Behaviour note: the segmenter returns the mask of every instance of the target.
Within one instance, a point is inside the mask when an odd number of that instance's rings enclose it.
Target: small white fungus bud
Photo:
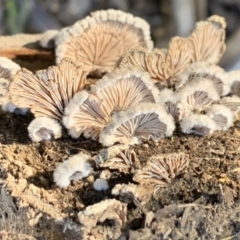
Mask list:
[[[98,191],[104,191],[108,189],[109,187],[108,182],[104,179],[102,179],[98,178],[98,180],[97,178],[93,184],[94,189]]]

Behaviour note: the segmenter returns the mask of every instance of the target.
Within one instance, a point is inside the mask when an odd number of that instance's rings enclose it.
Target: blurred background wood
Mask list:
[[[153,39],[155,43],[155,47],[166,48],[171,37],[178,35],[187,37],[194,27],[196,21],[205,20],[209,15],[217,14],[226,18],[227,24],[226,34],[227,38],[227,49],[220,64],[227,69],[233,68],[240,59],[240,44],[238,44],[240,19],[240,0],[146,0],[90,0],[0,0],[0,35],[10,35],[16,33],[41,33],[49,29],[59,29],[72,24],[76,21],[83,18],[88,15],[93,11],[104,9],[113,8],[128,12],[145,19],[150,24]]]

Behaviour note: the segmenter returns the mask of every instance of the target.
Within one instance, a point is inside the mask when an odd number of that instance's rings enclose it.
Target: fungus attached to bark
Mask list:
[[[212,104],[206,111],[206,115],[216,122],[218,129],[221,130],[225,131],[232,125],[234,116],[233,112],[226,106],[218,104]]]
[[[68,103],[75,93],[81,90],[84,86],[86,81],[86,77],[85,73],[82,68],[77,66],[69,60],[64,60],[57,66],[52,66],[45,70],[38,71],[34,74],[26,69],[23,69],[16,74],[10,87],[10,93],[12,100],[14,104],[21,108],[30,108],[31,112],[37,117],[41,117],[43,116],[61,120],[63,114],[64,108]]]
[[[54,181],[59,187],[64,188],[68,187],[70,185],[70,181],[73,180],[78,180],[88,176],[92,171],[93,170],[89,162],[88,163],[88,159],[90,159],[90,156],[82,153],[81,151],[80,153],[75,155],[71,157],[67,160],[59,164],[55,170],[53,175]]]
[[[206,109],[207,108],[215,101],[219,100],[220,97],[212,81],[202,78],[200,78],[195,81],[193,80],[181,88],[180,88],[178,92],[177,91],[179,101],[176,105],[178,119],[180,120],[189,115],[193,113],[199,113]]]
[[[217,126],[214,120],[212,120],[209,116],[196,114],[192,114],[182,119],[182,120],[180,123],[181,129],[183,133],[190,134],[195,134],[201,136],[206,136],[212,134],[216,129],[217,131]]]
[[[119,10],[109,9],[111,10],[105,10],[94,12],[89,16],[84,19],[77,22],[73,25],[60,31],[56,39],[56,50],[57,62],[60,62],[64,58],[69,58],[77,63],[83,64],[85,70],[91,74],[101,75],[114,69],[121,55],[132,47],[143,47],[151,50],[153,46],[153,43],[150,36],[150,28],[147,22],[141,18],[135,17],[129,13],[125,13]]]
[[[44,140],[51,140],[52,138],[56,139],[61,137],[61,132],[62,128],[58,121],[57,121],[54,119],[49,118],[45,117],[37,117],[29,124],[28,129],[29,137],[30,137],[32,141],[37,142]]]
[[[166,111],[162,105],[154,103],[139,103],[138,105],[130,107],[123,111],[118,112],[113,115],[110,121],[106,126],[101,132],[100,135],[99,140],[103,145],[108,146],[112,145],[117,142],[127,144],[137,144],[141,143],[142,139],[151,139],[157,141],[163,138],[172,134],[175,129],[175,124],[172,116],[166,112]]]
[[[179,153],[161,154],[153,156],[149,159],[147,161],[146,165],[141,169],[136,172],[133,178],[133,180],[139,183],[144,186],[148,185],[159,186],[163,186],[166,184],[171,182],[171,179],[175,178],[178,175],[185,171],[189,164],[189,156],[186,154],[182,152]]]
[[[94,85],[93,85],[91,89],[91,93],[97,96],[102,101],[102,105],[106,110],[106,115],[118,111],[123,110],[129,107],[137,104],[143,102],[158,102],[158,95],[159,91],[154,85],[150,78],[149,74],[144,73],[136,68],[127,68],[117,69],[113,71],[106,75]]]
[[[95,96],[90,94],[86,91],[83,91],[76,93],[69,103],[66,107],[64,112],[63,123],[68,130],[69,134],[74,138],[78,138],[83,133],[85,137],[89,138],[89,137],[95,140],[98,138],[100,132],[109,120],[110,114],[109,112],[107,115],[102,106],[101,100]]]

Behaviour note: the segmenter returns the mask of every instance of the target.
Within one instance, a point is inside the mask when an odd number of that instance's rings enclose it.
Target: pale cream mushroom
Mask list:
[[[225,131],[233,124],[234,116],[233,112],[226,106],[219,104],[212,104],[206,111],[206,115],[216,122],[218,129],[221,130]]]
[[[166,66],[164,67],[169,69],[168,76],[169,74],[168,79],[172,79],[170,80],[173,81],[177,75],[183,71],[190,65],[191,61],[191,57],[192,53],[190,49],[189,48],[189,43],[188,39],[183,38],[179,37],[175,37],[171,39],[171,40],[168,47],[168,51],[166,55],[165,65]],[[174,83],[170,83],[171,86]]]
[[[159,103],[163,105],[168,113],[172,115],[173,117],[177,117],[177,107],[178,97],[176,93],[172,90],[168,88],[165,88],[159,92]]]
[[[28,129],[29,137],[30,137],[32,141],[37,142],[44,140],[51,140],[52,138],[56,139],[61,137],[61,132],[62,128],[59,122],[54,119],[49,118],[45,117],[37,117],[29,124]]]
[[[61,121],[63,113],[65,107],[76,92],[82,90],[86,82],[86,75],[82,68],[76,65],[69,60],[65,59],[57,66],[50,66],[47,70],[43,70],[39,71],[34,74],[24,68],[15,75],[10,87],[10,93],[12,101],[14,104],[21,108],[29,108],[35,117],[42,117],[42,116],[56,119]]]
[[[99,138],[100,143],[106,146],[110,146],[117,142],[127,144],[138,144],[142,142],[142,139],[151,139],[155,141],[159,141],[160,139],[171,135],[175,129],[175,124],[172,116],[166,112],[166,111],[162,105],[155,103],[139,103],[138,105],[130,107],[123,111],[118,112],[113,115],[110,121],[106,126],[101,132]]]
[[[175,88],[178,89],[189,82],[190,81],[195,81],[200,78],[205,78],[211,80],[214,84],[219,94],[219,95],[223,96],[227,95],[230,91],[230,87],[229,78],[225,71],[220,67],[207,62],[196,62],[194,63],[193,63],[186,69],[180,74],[178,75],[176,79]]]
[[[225,41],[225,34],[226,22],[224,18],[216,15],[210,17],[205,21],[201,21],[196,24],[196,28],[193,32],[189,38],[189,42],[190,42],[189,46],[191,46],[193,54],[192,55],[192,62],[204,61],[215,64],[218,63],[224,52],[226,48]]]
[[[236,71],[231,71],[226,74],[227,75],[227,79],[228,79],[231,90],[231,93],[238,96],[239,98],[240,94],[240,70],[234,70]]]
[[[103,108],[106,110],[106,115],[118,111],[123,110],[129,107],[137,104],[143,102],[159,102],[159,92],[152,82],[148,73],[144,73],[136,68],[132,67],[130,68],[126,68],[118,69],[114,70],[106,75],[94,85],[93,85],[91,89],[91,93],[95,95],[100,99],[101,99]]]
[[[78,213],[78,218],[80,223],[83,227],[81,229],[83,233],[82,239],[97,239],[101,240],[108,239],[117,239],[120,237],[122,228],[125,226],[127,219],[127,204],[119,201],[115,199],[107,199],[87,207],[82,211]],[[111,221],[111,225],[106,223]]]
[[[67,188],[70,184],[71,180],[78,180],[88,176],[92,171],[93,170],[89,162],[88,161],[90,158],[90,156],[81,152],[77,154],[70,157],[66,160],[58,165],[54,171],[53,177],[56,184],[58,186],[62,188]]]
[[[212,134],[216,129],[217,131],[217,125],[214,120],[212,120],[209,116],[197,114],[192,114],[182,119],[182,120],[180,123],[181,130],[183,133],[190,134],[195,134],[201,136],[206,136]]]
[[[177,93],[179,101],[176,105],[177,111],[178,120],[180,120],[189,115],[193,113],[199,113],[201,112],[210,106],[214,101],[218,101],[220,97],[214,84],[212,81],[204,78],[198,78],[195,80],[193,80],[189,82],[181,88],[179,89]]]
[[[145,166],[134,174],[133,180],[139,183],[143,186],[149,185],[155,186],[153,187],[159,186],[163,186],[171,182],[171,178],[172,179],[186,170],[189,164],[189,156],[182,152],[178,152],[180,153],[161,154],[155,155],[149,158]]]
[[[85,70],[91,74],[101,75],[114,69],[121,55],[132,47],[143,47],[151,50],[153,46],[153,43],[150,36],[150,28],[147,22],[139,17],[135,17],[129,13],[125,13],[119,10],[109,9],[111,10],[105,10],[94,12],[89,16],[84,19],[77,22],[73,25],[60,31],[56,38],[56,61],[59,62],[64,58],[69,58],[79,64],[83,64]]]
[[[109,121],[110,113],[106,113],[103,108],[101,100],[95,96],[90,94],[85,90],[75,94],[66,107],[64,113],[63,122],[64,126],[68,129],[69,134],[74,138],[78,138],[83,133],[85,137],[94,139],[94,140],[98,139],[100,132],[107,123]]]

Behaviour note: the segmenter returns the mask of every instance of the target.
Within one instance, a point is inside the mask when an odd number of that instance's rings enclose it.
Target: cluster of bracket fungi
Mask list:
[[[47,45],[47,39],[55,42],[56,66],[33,73],[4,58],[0,58],[0,103],[5,111],[24,113],[29,110],[35,118],[30,124],[28,128],[30,138],[35,142],[60,138],[64,126],[72,138],[83,136],[100,142],[105,147],[94,159],[95,165],[105,168],[134,173],[133,180],[140,184],[119,184],[111,191],[114,194],[131,198],[136,202],[142,201],[146,196],[146,189],[152,189],[170,182],[172,178],[184,171],[188,167],[189,157],[183,153],[161,154],[148,159],[145,166],[141,166],[134,151],[129,149],[129,145],[140,144],[143,139],[150,139],[156,142],[162,138],[172,136],[177,127],[184,133],[205,136],[217,130],[226,131],[238,116],[240,97],[240,71],[226,72],[217,65],[225,49],[225,33],[226,23],[222,17],[214,16],[196,24],[196,28],[188,38],[176,37],[172,38],[167,49],[154,49],[150,34],[150,27],[144,20],[118,10],[96,11],[72,26],[63,29],[48,38],[47,32],[42,42]],[[93,167],[88,161],[92,157],[80,152],[58,166],[54,173],[54,180],[59,187],[67,187],[71,180],[81,179],[91,173]],[[116,200],[108,200],[116,207],[126,212],[126,206]],[[116,217],[113,213],[116,225],[122,225],[125,220],[121,216]],[[85,218],[85,212],[81,212],[79,216],[80,222],[86,223]],[[98,219],[92,225],[96,226]],[[88,208],[91,213],[93,207]],[[90,89],[85,88],[90,84]],[[109,211],[114,211],[112,206]]]

